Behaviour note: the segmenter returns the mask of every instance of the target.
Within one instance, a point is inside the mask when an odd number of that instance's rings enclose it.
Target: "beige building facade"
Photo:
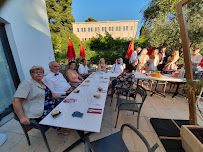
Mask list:
[[[104,36],[106,31],[111,34],[113,38],[122,38],[131,40],[131,39],[136,37],[136,35],[138,23],[139,20],[131,20],[127,21],[111,21],[93,22],[86,22],[72,23],[73,27],[73,33],[76,34],[79,39],[84,42],[86,40],[88,40],[93,37],[97,37],[98,34],[100,34],[103,36]]]

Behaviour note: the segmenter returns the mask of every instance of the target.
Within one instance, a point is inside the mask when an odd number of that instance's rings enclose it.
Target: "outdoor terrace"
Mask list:
[[[184,97],[180,96],[176,96],[175,98],[171,98],[171,94],[166,94],[166,98],[156,95],[150,96],[149,92],[146,99],[141,112],[140,121],[140,125],[139,130],[147,139],[151,146],[157,142],[159,144],[159,148],[155,152],[165,152],[165,150],[157,135],[150,122],[150,118],[159,118],[176,119],[189,120],[189,110],[187,101]],[[8,137],[6,142],[0,147],[0,152],[36,152],[34,151],[46,152],[47,150],[43,140],[39,131],[34,129],[30,130],[29,134],[31,141],[31,146],[28,146],[26,138],[22,130],[20,124],[16,120],[12,119],[7,123],[0,128],[0,132],[6,133]],[[119,130],[122,124],[129,123],[137,127],[137,114],[133,115],[133,113],[129,112],[121,111],[116,129],[114,128],[116,116],[116,112],[114,110],[115,108],[116,98],[114,95],[113,105],[109,107],[110,103],[110,98],[108,95],[106,102],[104,114],[102,123],[101,132],[90,135],[90,140],[93,141],[101,138],[111,134]],[[46,133],[47,139],[52,152],[61,152],[78,139],[80,139],[76,131],[72,130],[71,134],[66,136],[64,135],[57,134],[54,129],[50,128]],[[129,148],[130,152],[145,152],[146,150],[144,145],[138,137],[130,130],[126,129],[124,132],[124,138],[128,148]],[[80,145],[71,151],[78,152],[84,152],[84,144],[80,144]]]

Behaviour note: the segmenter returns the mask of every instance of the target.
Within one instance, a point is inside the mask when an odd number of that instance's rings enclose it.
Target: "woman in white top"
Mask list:
[[[106,72],[106,68],[105,59],[103,58],[101,58],[99,62],[99,64],[97,70],[98,71],[102,71]]]
[[[150,57],[149,62],[150,63],[149,66],[148,71],[157,71],[157,66],[159,62],[159,54],[158,56],[159,50],[157,49],[155,49]]]
[[[138,57],[138,65],[136,70],[138,71],[136,72],[146,73],[146,69],[147,63],[149,60],[149,56],[147,55],[147,51],[148,52],[146,48],[144,48],[141,53]]]

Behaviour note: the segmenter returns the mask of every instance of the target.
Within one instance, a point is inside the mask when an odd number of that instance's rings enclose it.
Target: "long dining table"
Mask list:
[[[55,107],[52,111],[58,110],[62,113],[54,117],[50,114],[53,112],[50,112],[44,119],[40,121],[40,124],[44,125],[73,129],[77,131],[80,137],[80,139],[78,140],[70,146],[65,150],[63,151],[65,152],[69,151],[82,142],[84,142],[85,138],[90,135],[90,134],[95,132],[98,133],[100,132],[103,115],[108,89],[108,87],[110,83],[110,78],[112,77],[116,77],[120,74],[116,73],[108,72],[107,73],[103,72],[95,72],[90,75],[87,79],[76,88],[80,92],[76,93],[74,91],[67,96],[59,105]],[[77,111],[84,114],[83,115],[82,117],[73,117],[72,114]],[[95,93],[96,94],[100,95],[100,97],[94,97]],[[98,89],[100,86],[102,89],[100,92]],[[83,132],[85,131],[89,132],[86,134]]]
[[[161,78],[149,76],[145,76],[147,75],[139,72],[134,72],[135,77],[137,80],[137,84],[140,82],[138,81],[143,79],[146,80],[152,80],[157,81],[155,88],[155,91],[152,92],[151,96],[153,96],[153,94],[157,93],[165,97],[165,95],[162,95],[164,94],[158,92],[157,90],[158,86],[158,82],[160,81],[169,82],[175,82],[177,85],[176,89],[172,97],[172,98],[176,96],[178,93],[179,85],[182,84],[186,83],[186,78],[184,78],[172,77],[172,75],[166,74],[161,74]]]

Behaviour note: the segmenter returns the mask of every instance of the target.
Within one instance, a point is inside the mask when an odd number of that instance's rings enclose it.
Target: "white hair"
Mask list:
[[[52,63],[56,62],[57,61],[52,61],[48,64],[50,68],[51,66],[52,68]]]
[[[121,61],[121,65],[123,63],[123,59],[121,57],[116,59],[116,63],[117,63],[117,59],[120,59]]]

